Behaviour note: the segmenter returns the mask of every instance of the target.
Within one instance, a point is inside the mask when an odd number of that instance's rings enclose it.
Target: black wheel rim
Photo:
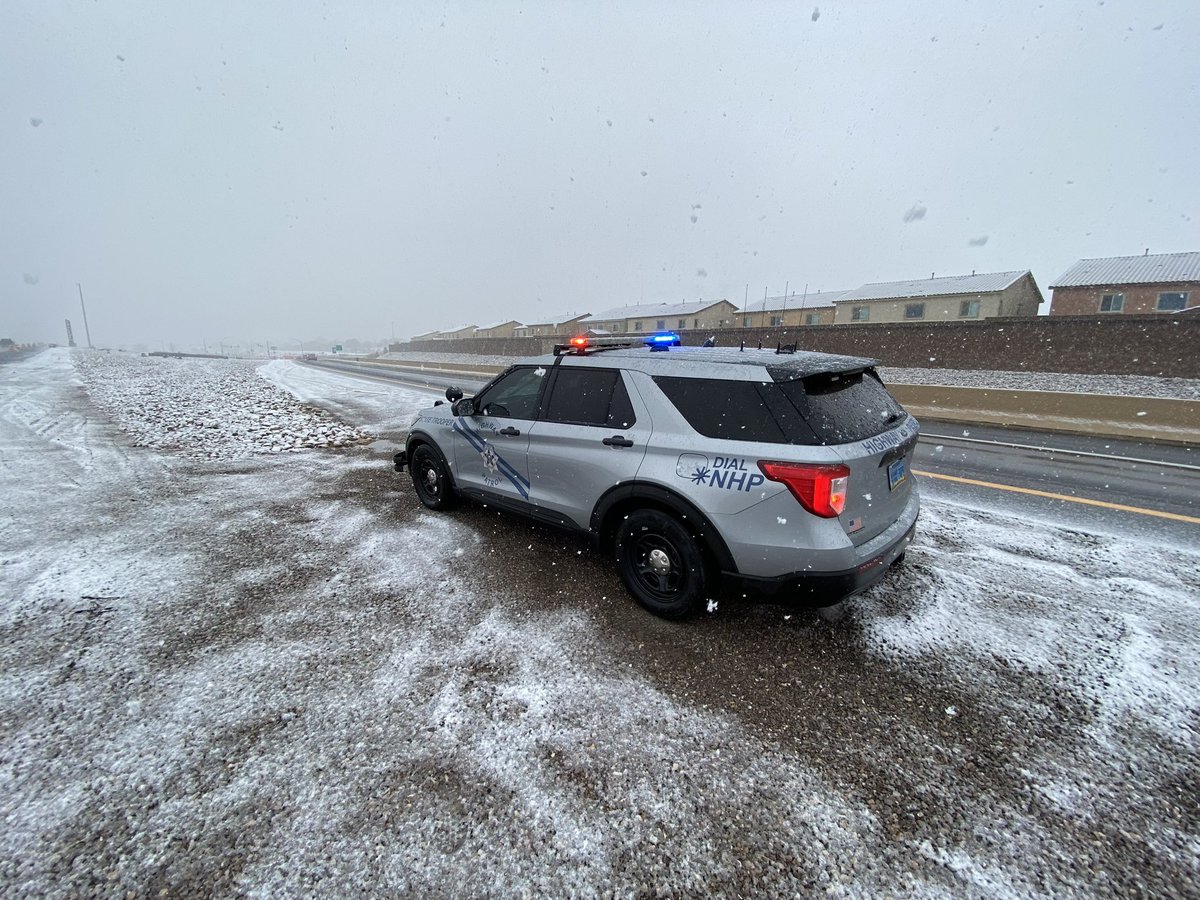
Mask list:
[[[440,496],[441,479],[436,466],[431,461],[422,460],[416,472],[416,482],[418,490],[425,496],[436,501]]]
[[[653,598],[666,601],[674,599],[682,588],[686,574],[679,552],[669,540],[658,534],[644,534],[635,540],[632,559],[635,574],[641,586]],[[668,568],[663,570],[664,557]]]

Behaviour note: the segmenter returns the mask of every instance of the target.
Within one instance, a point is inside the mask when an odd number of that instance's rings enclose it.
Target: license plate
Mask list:
[[[905,461],[901,459],[888,466],[888,475],[889,489],[893,490],[907,479],[907,471]]]

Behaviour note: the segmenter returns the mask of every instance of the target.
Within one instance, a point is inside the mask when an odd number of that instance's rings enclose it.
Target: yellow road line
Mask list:
[[[1196,517],[1090,499],[978,480],[913,469],[913,474],[923,477],[945,480],[957,483],[1002,490],[1035,496],[1162,518],[1196,524],[1200,524],[1200,517]]]

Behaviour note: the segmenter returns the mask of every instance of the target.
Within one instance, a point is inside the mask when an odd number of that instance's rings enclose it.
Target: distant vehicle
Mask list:
[[[306,361],[316,361],[318,358],[316,354],[312,353],[305,353],[301,355],[301,360]]]
[[[599,548],[613,553],[624,584],[637,601],[657,615],[675,619],[696,611],[718,579],[816,606],[831,605],[874,584],[903,554],[914,533],[920,502],[909,468],[920,426],[885,389],[869,359],[804,352],[675,347],[674,336],[651,336],[648,349],[628,349],[578,338],[549,356],[528,359],[506,370],[469,399],[456,388],[416,417],[394,467],[410,470],[417,497],[430,509],[442,510],[464,495],[549,524],[588,533]]]

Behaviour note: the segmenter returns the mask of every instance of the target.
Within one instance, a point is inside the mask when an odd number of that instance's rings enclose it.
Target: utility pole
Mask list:
[[[80,283],[77,283],[77,287],[79,294],[85,328],[85,332],[87,340],[87,345],[89,349],[93,349],[88,323],[82,290]]]

